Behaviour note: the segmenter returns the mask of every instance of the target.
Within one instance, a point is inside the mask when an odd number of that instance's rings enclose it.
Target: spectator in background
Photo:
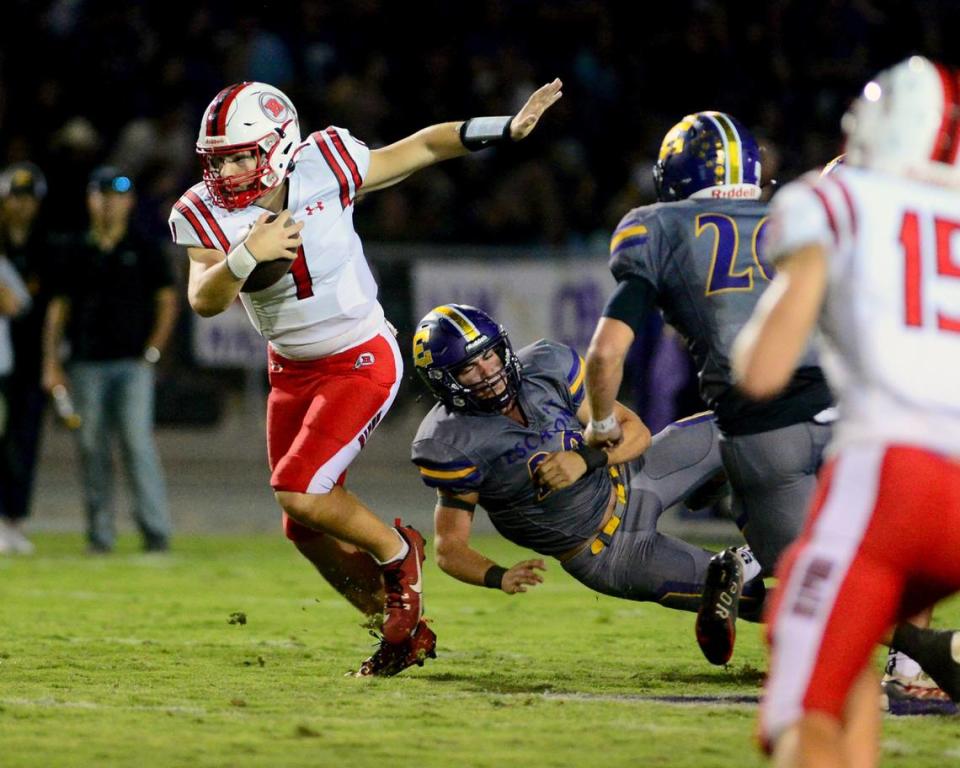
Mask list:
[[[9,329],[10,317],[19,314],[29,307],[30,297],[25,286],[10,262],[5,256],[0,255],[0,445],[5,445],[9,411],[7,396],[9,378],[14,366],[13,349]],[[18,531],[18,526],[9,521],[5,516],[0,521],[0,554],[15,552],[27,554],[32,551],[32,544]]]
[[[37,224],[41,204],[47,192],[47,184],[43,172],[31,162],[12,164],[0,174],[0,248],[19,275],[29,293],[31,301],[29,308],[10,322],[14,366],[7,388],[8,418],[5,432],[0,442],[0,537],[5,536],[11,549],[22,554],[32,553],[33,546],[19,528],[29,514],[42,419],[46,399],[41,386],[41,335],[50,289],[51,259],[50,242],[45,230]]]
[[[168,550],[171,530],[164,479],[153,437],[154,371],[173,329],[176,313],[176,296],[172,271],[158,244],[149,242],[128,228],[135,201],[132,181],[113,166],[101,166],[92,173],[86,195],[90,224],[87,232],[67,240],[47,314],[44,335],[43,386],[50,392],[56,385],[71,385],[82,421],[79,435],[82,473],[88,519],[88,539],[90,552],[110,552],[116,540],[112,502],[113,476],[110,451],[110,433],[119,437],[134,500],[133,516],[143,535],[145,551]],[[69,379],[61,363],[60,350],[64,338],[70,345]]]

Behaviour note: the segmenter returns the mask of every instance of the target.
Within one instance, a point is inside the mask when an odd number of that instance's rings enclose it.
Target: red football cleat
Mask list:
[[[422,571],[421,566],[425,558],[424,548],[425,544],[423,536],[412,527],[402,525],[399,518],[395,522],[395,528],[409,545],[409,550],[406,556],[400,560],[386,564],[382,568],[386,597],[382,631],[385,641],[390,644],[397,644],[410,637],[420,622],[423,614],[422,587]]]
[[[373,676],[393,676],[413,665],[422,666],[427,658],[436,658],[436,635],[427,624],[425,620],[421,620],[411,636],[397,644],[391,644],[382,639],[378,648],[373,655],[364,661],[354,676],[360,677]]]

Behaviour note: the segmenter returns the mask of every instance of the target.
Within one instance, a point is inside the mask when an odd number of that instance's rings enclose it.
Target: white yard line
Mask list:
[[[28,698],[0,697],[0,704],[15,706],[23,706],[43,708],[54,708],[94,710],[156,711],[177,714],[204,715],[208,714],[207,710],[202,707],[175,705],[120,705],[106,704],[81,700],[77,701],[62,700],[50,697],[36,698],[32,699]]]

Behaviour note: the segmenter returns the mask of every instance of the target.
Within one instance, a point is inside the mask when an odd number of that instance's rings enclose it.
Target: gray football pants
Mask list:
[[[732,490],[732,506],[734,518],[762,567],[764,575],[771,575],[781,553],[800,534],[816,482],[816,474],[821,465],[823,451],[832,433],[831,426],[810,421],[751,435],[723,436],[720,440],[720,453]]]
[[[719,435],[712,417],[691,423],[672,425],[656,435],[651,446],[640,459],[629,464],[629,495],[620,525],[611,537],[609,545],[596,555],[588,548],[563,564],[563,568],[581,583],[601,593],[633,600],[657,602],[667,607],[693,611],[698,611],[707,565],[713,553],[657,531],[658,520],[664,510],[682,500],[722,470],[719,448]],[[749,618],[751,598],[745,593],[742,608],[745,618]]]

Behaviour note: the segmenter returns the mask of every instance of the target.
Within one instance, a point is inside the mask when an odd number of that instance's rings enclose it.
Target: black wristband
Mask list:
[[[608,466],[609,458],[608,454],[603,450],[589,445],[584,441],[573,451],[583,458],[587,466],[587,472]]]
[[[489,117],[471,118],[463,122],[458,130],[461,142],[465,148],[471,151],[477,151],[498,144],[512,142],[510,127],[514,116],[500,116],[498,117]]]
[[[498,565],[492,565],[486,572],[484,576],[484,586],[493,589],[501,589],[503,578],[508,569],[502,567]]]

